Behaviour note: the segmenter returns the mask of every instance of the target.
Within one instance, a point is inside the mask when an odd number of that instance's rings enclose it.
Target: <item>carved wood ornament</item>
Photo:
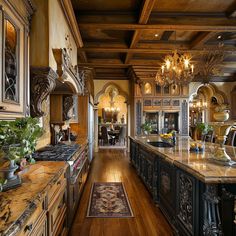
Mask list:
[[[60,80],[63,82],[68,79],[69,76],[75,83],[77,87],[78,93],[83,94],[84,90],[84,81],[83,77],[81,77],[79,72],[72,64],[71,59],[66,49],[67,48],[60,48],[58,49],[51,49],[53,50],[53,54],[57,64],[57,71],[56,71],[59,77],[59,81]]]
[[[65,95],[63,98],[63,120],[68,120],[72,118],[71,113],[69,112],[73,106],[73,96],[71,95]]]
[[[49,67],[31,67],[30,72],[31,83],[30,87],[31,99],[30,103],[31,111],[31,116],[34,117],[40,117],[44,115],[44,113],[42,110],[42,103],[47,97],[54,89],[56,85],[56,80],[59,76]]]

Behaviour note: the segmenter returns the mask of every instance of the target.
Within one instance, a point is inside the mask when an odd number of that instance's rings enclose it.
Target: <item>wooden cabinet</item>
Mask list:
[[[21,117],[29,114],[29,73],[28,75],[29,67],[28,47],[29,39],[29,19],[33,11],[32,7],[28,1],[17,1],[9,0],[11,1],[0,0],[0,53],[1,57],[0,72],[0,118],[10,118]]]
[[[140,146],[140,147],[131,140],[131,151],[130,156],[131,162],[134,166],[136,169],[138,174],[139,174],[147,188],[152,195],[155,202],[157,202],[159,198],[158,189],[158,172],[159,164],[158,160],[155,156],[155,155],[151,153],[146,149]]]
[[[73,96],[72,94],[51,94],[50,97],[50,122],[54,124],[62,124],[67,120],[71,119],[73,115],[73,105],[74,101]]]
[[[21,236],[50,236],[63,235],[67,235],[68,230],[67,221],[67,183],[65,173],[62,173],[58,180],[54,182],[45,194],[42,201],[36,206],[31,206],[36,208],[35,209],[23,227],[19,234]]]

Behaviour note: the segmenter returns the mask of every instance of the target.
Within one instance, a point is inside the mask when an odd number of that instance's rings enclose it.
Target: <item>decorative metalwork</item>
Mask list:
[[[170,192],[171,186],[170,187],[171,183],[169,174],[163,171],[161,173],[161,188],[164,194],[166,194]]]
[[[44,113],[42,110],[42,103],[54,89],[56,85],[56,80],[59,76],[49,67],[31,67],[30,73],[31,81],[30,89],[31,95],[31,106],[30,104],[31,110],[31,116],[34,117],[40,117],[44,115]]]
[[[178,216],[181,221],[187,229],[191,232],[192,232],[193,228],[193,184],[191,178],[190,178],[182,173],[180,173],[179,178],[179,204],[179,209]]]
[[[3,84],[3,89],[4,99],[11,102],[18,102],[19,100],[19,74],[18,69],[19,63],[18,56],[19,54],[18,49],[19,51],[18,43],[19,39],[18,38],[18,31],[19,31],[13,23],[11,23],[9,19],[5,19],[4,21],[5,31],[5,59],[4,57],[5,65],[4,69],[5,67],[4,74],[5,80]]]
[[[72,110],[71,110],[73,106],[73,95],[66,95],[64,96],[63,97],[63,120],[67,120],[71,119],[73,114],[72,115]]]
[[[182,115],[182,135],[188,135],[188,103],[185,99],[182,103],[181,109]]]
[[[142,115],[141,113],[142,105],[140,101],[137,101],[136,104],[136,131],[139,136],[141,133],[141,127]]]
[[[220,75],[222,69],[223,63],[224,58],[225,56],[223,48],[223,45],[219,45],[219,47],[215,50],[208,51],[204,52],[201,54],[199,62],[197,63],[196,70],[196,75],[200,76],[202,79],[202,83],[206,84],[210,82],[211,78],[215,75]]]
[[[203,194],[204,208],[204,214],[203,231],[203,235],[208,236],[221,236],[223,235],[221,226],[221,222],[219,210],[219,203],[220,197],[219,199],[218,194],[217,185],[213,185],[207,184],[206,187],[205,193]]]

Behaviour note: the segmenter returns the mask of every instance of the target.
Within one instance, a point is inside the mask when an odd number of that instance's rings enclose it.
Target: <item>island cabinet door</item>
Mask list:
[[[199,214],[198,181],[192,176],[183,171],[178,169],[176,172],[176,214],[177,228],[179,232],[180,235],[200,235],[199,228]]]
[[[175,167],[171,164],[163,160],[160,160],[160,165],[159,178],[160,184],[159,188],[160,200],[160,207],[162,211],[172,225],[173,227],[175,212],[175,197],[176,187],[175,182],[176,178],[175,171]]]

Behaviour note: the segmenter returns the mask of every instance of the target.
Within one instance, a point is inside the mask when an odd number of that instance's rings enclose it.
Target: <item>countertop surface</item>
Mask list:
[[[201,153],[190,152],[190,143],[194,141],[187,137],[178,137],[177,141],[175,146],[170,148],[156,147],[152,146],[147,142],[156,141],[161,141],[160,136],[135,136],[130,138],[143,145],[149,150],[157,154],[163,158],[167,161],[184,170],[191,174],[203,182],[208,183],[236,183],[236,166],[233,167],[229,166],[225,166],[221,164],[216,163],[212,158],[214,154],[219,146],[215,144],[205,142],[205,150]],[[232,161],[236,161],[236,148],[229,146],[225,146],[225,152],[231,157]]]
[[[52,184],[54,184],[64,171],[67,167],[67,163],[63,162],[51,162],[48,161],[44,162],[39,162],[26,168],[21,174],[22,184],[20,187],[0,193],[0,235],[13,235],[20,230],[20,229],[25,223],[34,211],[37,205],[41,202],[44,195],[48,190]]]

